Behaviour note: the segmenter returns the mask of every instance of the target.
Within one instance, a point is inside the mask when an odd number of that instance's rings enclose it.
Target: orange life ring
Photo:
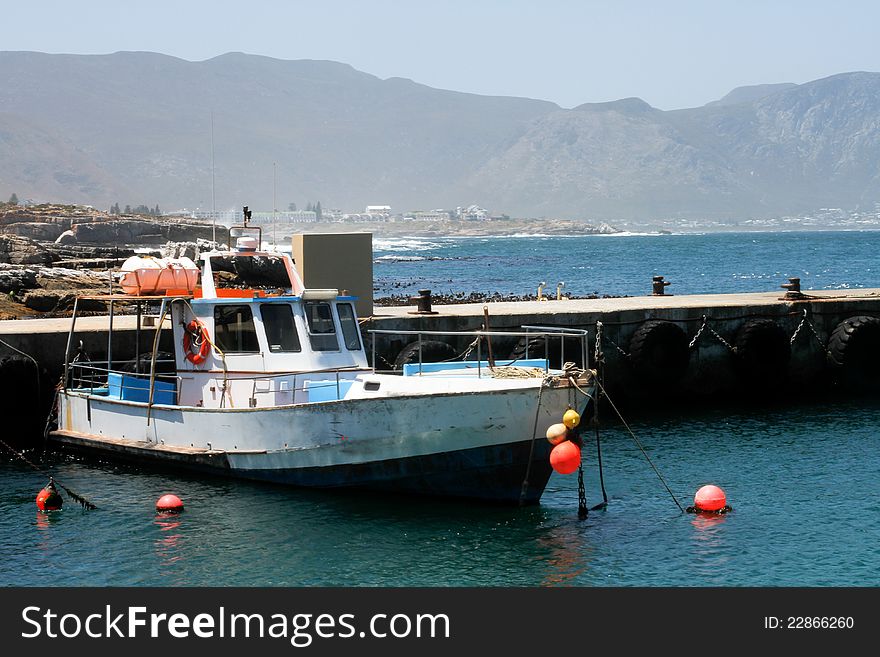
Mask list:
[[[185,354],[187,360],[196,365],[203,363],[207,358],[211,350],[211,345],[208,336],[207,328],[203,324],[194,318],[185,328],[183,339],[183,346]],[[198,346],[198,351],[193,353],[192,349],[193,345]]]

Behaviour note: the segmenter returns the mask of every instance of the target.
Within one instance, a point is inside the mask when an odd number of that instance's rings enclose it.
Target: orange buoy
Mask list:
[[[577,444],[570,441],[564,441],[554,447],[550,455],[550,461],[551,465],[555,471],[561,474],[570,474],[576,471],[581,462],[581,451]]]
[[[56,489],[53,478],[50,478],[49,482],[38,494],[36,498],[36,504],[39,510],[43,511],[60,510],[63,504],[63,499]]]
[[[546,435],[548,441],[553,445],[557,445],[566,440],[568,436],[568,428],[562,423],[552,424],[547,430]]]
[[[724,508],[727,504],[726,495],[722,489],[714,485],[705,485],[696,492],[694,499],[694,505],[697,511],[718,511]]]
[[[184,510],[184,506],[180,498],[173,494],[165,494],[157,501],[156,506],[157,511],[168,513],[179,513]]]

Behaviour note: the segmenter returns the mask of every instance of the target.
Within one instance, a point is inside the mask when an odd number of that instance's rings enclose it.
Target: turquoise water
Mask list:
[[[697,517],[680,512],[629,437],[618,424],[603,428],[603,450],[609,507],[578,521],[576,478],[553,475],[540,505],[523,509],[415,498],[309,491],[146,469],[48,453],[40,465],[101,508],[85,512],[68,497],[63,512],[38,513],[33,500],[47,479],[6,454],[0,455],[0,585],[84,585],[443,586],[448,585],[607,586],[879,586],[880,574],[880,399],[815,401],[807,406],[780,401],[779,407],[740,407],[628,418],[682,506],[689,506],[698,487],[711,482],[724,488],[734,512],[722,517]],[[832,233],[546,238],[436,239],[377,243],[375,277],[391,294],[426,286],[451,291],[533,292],[535,280],[566,281],[566,292],[585,294],[644,294],[655,272],[673,280],[672,292],[776,291],[787,276],[802,276],[805,290],[879,286],[880,233]],[[586,448],[586,488],[590,506],[601,501],[594,446]],[[156,516],[154,502],[167,491],[182,497],[187,509],[181,516]]]
[[[36,510],[33,499],[46,480],[25,465],[6,459],[0,465],[4,493],[0,499],[0,585],[158,585],[367,586],[526,585],[821,586],[880,585],[880,500],[877,473],[880,460],[880,404],[862,401],[791,410],[728,409],[686,418],[663,416],[636,419],[632,426],[682,505],[687,507],[699,486],[711,482],[723,487],[734,510],[730,515],[706,518],[681,513],[622,428],[609,426],[602,434],[608,508],[578,521],[576,478],[554,474],[539,507],[512,508],[354,493],[326,493],[152,471],[53,454],[45,463],[66,486],[88,497],[101,508],[85,512],[68,497],[64,510],[44,515]],[[179,516],[156,516],[154,502],[169,490],[183,498],[187,510]],[[590,506],[601,501],[594,447],[587,449],[586,492]]]

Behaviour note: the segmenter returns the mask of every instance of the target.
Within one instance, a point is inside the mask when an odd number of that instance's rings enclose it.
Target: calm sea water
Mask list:
[[[46,478],[8,455],[0,456],[0,585],[167,585],[362,586],[527,585],[821,586],[880,585],[880,400],[864,399],[772,408],[739,407],[690,413],[685,417],[659,415],[630,418],[632,426],[683,506],[690,504],[695,491],[706,482],[723,486],[735,511],[727,516],[704,518],[681,513],[629,437],[618,424],[605,427],[602,434],[608,508],[578,521],[576,477],[553,475],[540,505],[523,509],[356,493],[326,493],[158,471],[50,453],[39,464],[101,508],[85,512],[68,497],[63,512],[38,513],[33,500]],[[377,278],[412,278],[414,290],[427,284],[440,290],[437,266],[447,268],[449,291],[525,292],[537,279],[563,279],[572,293],[643,294],[654,272],[669,275],[677,293],[775,289],[783,277],[801,275],[808,289],[880,286],[876,263],[880,232],[745,235],[520,239],[415,240],[409,251],[399,244],[377,244]],[[587,497],[591,505],[601,501],[594,447],[585,449]],[[188,508],[181,516],[156,516],[154,502],[167,491],[179,494]],[[384,254],[422,257],[427,251],[440,260],[381,259]]]
[[[540,282],[547,282],[544,293],[555,297],[557,282],[565,282],[564,293],[575,295],[650,295],[653,275],[661,275],[671,282],[666,293],[681,294],[783,291],[779,286],[790,277],[800,277],[803,290],[844,289],[862,287],[880,287],[880,231],[840,232],[740,233],[663,235],[629,235],[553,237],[418,238],[377,239],[374,243],[374,276],[376,297],[414,293],[423,287],[439,293],[468,292],[534,295]]]
[[[6,460],[0,464],[3,493],[0,499],[0,585],[255,585],[274,586],[617,585],[734,586],[743,585],[880,585],[880,499],[877,474],[880,461],[880,404],[833,403],[798,411],[730,409],[686,418],[642,418],[631,425],[683,506],[690,504],[697,487],[712,482],[724,488],[735,511],[725,516],[706,518],[681,513],[629,437],[617,426],[603,431],[603,460],[609,507],[578,521],[576,478],[554,474],[539,507],[511,508],[354,493],[327,493],[152,471],[57,455],[44,462],[67,487],[87,496],[101,508],[85,512],[68,498],[63,512],[38,513],[33,499],[46,480],[28,467]],[[594,448],[585,449],[587,497],[591,505],[601,501]],[[180,516],[156,516],[154,502],[168,490],[180,495],[187,508]]]

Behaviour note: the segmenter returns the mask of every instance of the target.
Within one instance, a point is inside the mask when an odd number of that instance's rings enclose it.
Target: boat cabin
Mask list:
[[[356,299],[333,289],[306,289],[287,253],[258,251],[256,239],[244,237],[228,252],[211,251],[202,255],[201,284],[196,286],[194,276],[164,276],[182,264],[178,261],[166,261],[123,272],[123,282],[128,280],[135,294],[125,297],[114,295],[111,299],[111,332],[108,354],[112,354],[112,306],[126,300],[158,302],[159,329],[172,328],[173,358],[152,354],[152,361],[130,373],[113,368],[120,363],[108,355],[108,368],[100,373],[93,363],[74,363],[73,377],[85,381],[92,392],[124,400],[207,408],[265,407],[342,398],[357,374],[369,369],[354,304]],[[230,287],[220,284],[241,274],[241,279],[258,280],[262,285],[252,288]],[[192,281],[186,289],[162,289],[161,280]],[[138,303],[138,335],[141,327],[140,307]],[[142,258],[134,258],[136,266],[144,264]]]

